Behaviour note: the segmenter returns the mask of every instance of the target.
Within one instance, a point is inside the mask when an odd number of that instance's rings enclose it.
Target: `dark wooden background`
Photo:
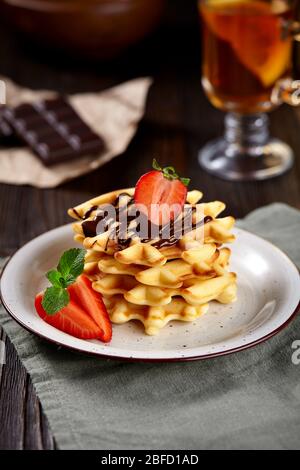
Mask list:
[[[34,88],[50,88],[67,93],[83,91],[100,90],[137,76],[154,76],[154,83],[149,94],[145,116],[140,124],[136,135],[125,152],[95,172],[54,189],[42,190],[30,187],[0,184],[0,256],[9,255],[29,240],[46,231],[69,221],[66,212],[68,208],[94,196],[119,187],[133,186],[140,175],[149,169],[153,157],[157,157],[162,164],[173,164],[182,175],[192,177],[193,186],[202,190],[207,200],[219,198],[227,203],[227,211],[237,217],[242,217],[255,208],[276,201],[283,201],[300,209],[300,112],[284,106],[272,113],[271,124],[273,135],[283,139],[294,148],[296,158],[294,169],[284,176],[267,182],[249,183],[232,183],[219,180],[204,173],[198,166],[197,155],[199,149],[209,140],[222,132],[223,114],[211,108],[202,91],[200,81],[200,36],[196,4],[192,1],[186,2],[170,0],[167,14],[159,29],[139,45],[112,63],[97,63],[91,64],[59,57],[55,54],[38,49],[36,45],[28,44],[3,27],[0,28],[0,74],[5,75],[26,86]],[[6,337],[7,353],[7,364],[0,369],[0,449],[51,449],[55,447],[55,442],[29,378],[21,364],[10,341]]]

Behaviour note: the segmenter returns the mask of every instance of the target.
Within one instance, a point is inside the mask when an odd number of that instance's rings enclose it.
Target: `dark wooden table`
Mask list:
[[[197,12],[193,2],[172,1],[167,15],[162,25],[152,36],[118,60],[105,64],[90,64],[58,57],[54,54],[44,52],[16,37],[12,33],[1,28],[0,37],[0,74],[6,75],[24,85],[34,88],[51,88],[68,93],[80,91],[100,90],[134,77],[150,75],[154,77],[154,83],[150,91],[145,116],[140,124],[136,135],[125,152],[97,171],[54,189],[42,190],[30,187],[0,184],[0,256],[9,255],[29,240],[50,229],[68,222],[67,209],[89,198],[116,188],[133,186],[140,175],[148,169],[154,156],[163,164],[174,164],[182,175],[192,177],[193,185],[203,191],[207,200],[219,198],[227,202],[227,211],[237,217],[241,217],[257,207],[279,200],[300,208],[300,113],[285,106],[271,114],[271,125],[273,134],[289,143],[295,151],[296,157],[294,168],[284,176],[267,182],[239,184],[221,181],[206,174],[199,168],[197,160],[198,150],[205,142],[221,133],[223,115],[211,107],[202,92],[200,82],[200,44]],[[6,338],[7,354],[7,364],[0,369],[0,449],[55,449],[55,442],[28,375],[21,364],[10,341]]]

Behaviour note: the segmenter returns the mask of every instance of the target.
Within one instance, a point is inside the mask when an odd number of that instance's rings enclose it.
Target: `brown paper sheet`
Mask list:
[[[138,78],[101,92],[76,94],[69,96],[69,100],[78,113],[105,141],[106,149],[99,155],[81,157],[70,162],[59,164],[49,168],[45,167],[35,155],[27,148],[10,148],[0,150],[0,182],[19,185],[27,184],[41,188],[55,187],[64,182],[92,171],[110,160],[114,157],[124,152],[135,133],[139,122],[144,113],[146,99],[149,88],[152,82],[151,78]],[[35,91],[18,86],[7,78],[1,77],[6,82],[6,103],[13,106],[23,103],[56,96],[55,92],[43,90]]]

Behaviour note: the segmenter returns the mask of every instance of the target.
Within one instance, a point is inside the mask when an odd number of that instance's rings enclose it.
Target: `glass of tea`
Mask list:
[[[203,42],[203,60],[202,81],[205,92],[211,102],[215,107],[227,112],[225,119],[225,131],[224,136],[208,143],[199,153],[199,162],[203,168],[214,175],[230,180],[262,180],[281,174],[290,168],[293,162],[293,152],[289,146],[277,139],[270,137],[269,133],[267,113],[284,101],[293,104],[299,104],[299,82],[291,79],[292,51],[293,38],[299,39],[299,23],[294,21],[295,3],[287,0],[199,0],[199,8],[202,19]]]

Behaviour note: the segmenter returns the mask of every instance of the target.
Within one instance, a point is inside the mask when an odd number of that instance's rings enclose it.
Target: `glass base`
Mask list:
[[[282,174],[291,168],[294,159],[292,150],[288,145],[276,139],[271,139],[266,146],[260,149],[260,153],[254,156],[243,153],[236,154],[233,156],[227,156],[228,144],[222,137],[207,144],[199,153],[199,163],[203,169],[212,174],[223,179],[235,181],[263,180],[278,176]]]
[[[201,167],[208,172],[223,179],[234,181],[263,180],[279,176],[291,168],[294,158],[292,149],[285,143],[277,139],[268,137],[268,119],[266,115],[254,115],[246,117],[242,117],[237,115],[229,114],[225,120],[225,134],[223,138],[220,138],[208,143],[199,153],[199,162]]]

